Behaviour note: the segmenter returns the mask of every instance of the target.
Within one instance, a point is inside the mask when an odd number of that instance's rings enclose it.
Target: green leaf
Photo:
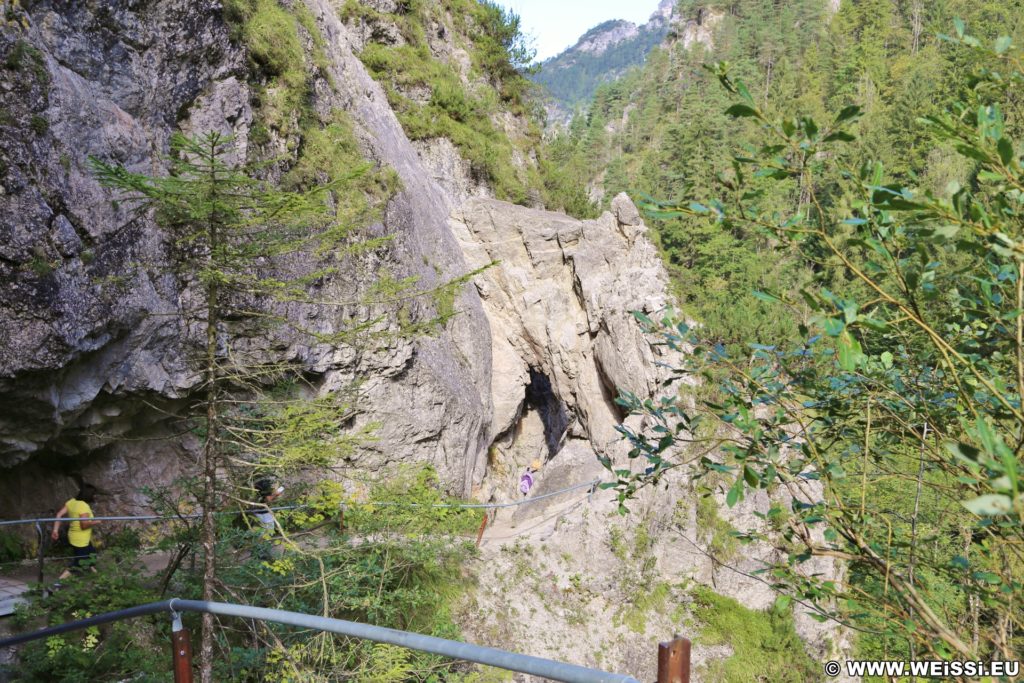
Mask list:
[[[641,311],[632,311],[632,314],[637,321],[645,325],[653,327],[655,324],[651,318]]]
[[[884,368],[891,369],[893,365],[894,358],[892,352],[886,351],[881,354],[880,359]]]
[[[776,599],[774,606],[775,612],[782,612],[786,610],[790,605],[792,601],[792,597],[785,595],[779,595]]]
[[[847,301],[842,303],[842,309],[845,323],[848,325],[853,324],[857,319],[857,313],[858,307],[856,303],[851,301]]]
[[[745,100],[749,103],[753,105],[753,99],[744,83],[737,81],[735,84],[737,93]]]
[[[836,131],[826,136],[823,140],[825,142],[837,141],[848,142],[852,142],[856,140],[856,136],[844,131]]]
[[[979,459],[980,453],[979,449],[969,444],[961,442],[947,442],[946,447],[954,456],[966,462],[977,463]]]
[[[843,108],[838,115],[833,125],[838,125],[842,123],[856,118],[860,116],[862,111],[860,105],[850,105]]]
[[[742,497],[744,482],[743,478],[739,478],[729,490],[726,497],[727,506],[731,508],[735,506],[738,501],[742,500]]]
[[[844,323],[839,318],[829,318],[824,321],[823,326],[826,333],[830,336],[837,337],[842,333],[845,327]]]
[[[755,291],[751,293],[756,299],[767,302],[772,303],[782,303],[782,299],[775,295],[765,292],[759,291]]]
[[[802,122],[805,133],[809,139],[814,139],[817,135],[819,129],[817,125],[814,120],[808,117],[805,117]]]
[[[958,38],[963,38],[965,31],[965,24],[963,20],[959,17],[955,17],[953,20],[955,31]]]
[[[744,479],[749,486],[756,487],[760,484],[760,477],[751,467],[744,465],[743,475]]]
[[[726,114],[735,117],[748,117],[761,118],[761,114],[757,110],[750,106],[741,104],[734,104],[725,111]]]
[[[997,144],[997,149],[1001,160],[1004,165],[1009,166],[1012,162],[1014,158],[1014,152],[1012,143],[1009,139],[1004,137],[999,140]]]
[[[972,573],[972,576],[975,580],[985,582],[994,585],[1002,584],[1001,578],[993,572],[984,572],[981,571]]]
[[[863,355],[860,343],[845,329],[839,337],[837,345],[839,364],[842,369],[849,372],[854,371],[863,358]]]
[[[1013,483],[1010,477],[1005,475],[994,479],[989,484],[998,491],[1009,492],[1013,492]]]
[[[998,54],[1002,54],[1008,51],[1012,45],[1012,38],[1009,36],[1000,36],[995,42],[994,50]]]
[[[965,508],[974,513],[981,516],[997,516],[1007,514],[1012,510],[1012,502],[1009,496],[998,494],[989,494],[961,503]]]

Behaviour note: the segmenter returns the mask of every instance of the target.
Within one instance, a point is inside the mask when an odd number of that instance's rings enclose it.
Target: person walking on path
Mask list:
[[[253,555],[258,559],[265,560],[270,560],[281,554],[281,548],[278,541],[278,524],[271,506],[284,493],[284,487],[278,484],[270,477],[263,477],[256,481],[254,486],[260,503],[251,507],[251,513],[259,522],[259,537],[256,542]]]
[[[541,459],[534,459],[525,472],[521,475],[519,485],[519,490],[523,495],[524,497],[528,495],[534,484],[534,475],[538,472],[542,465]]]
[[[73,550],[74,556],[70,565],[60,576],[59,581],[67,578],[73,573],[79,573],[87,563],[91,565],[96,556],[96,550],[92,543],[92,528],[100,522],[91,519],[94,517],[91,506],[94,502],[96,490],[93,486],[83,483],[80,487],[77,496],[69,500],[65,504],[55,515],[59,519],[54,522],[51,537],[55,541],[59,539],[61,518],[69,518],[68,539]]]

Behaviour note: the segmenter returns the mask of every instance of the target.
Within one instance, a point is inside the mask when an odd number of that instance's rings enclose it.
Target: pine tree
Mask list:
[[[363,323],[328,332],[307,329],[296,309],[339,304],[317,300],[310,290],[315,283],[336,273],[335,263],[345,255],[379,246],[383,240],[354,240],[352,221],[366,217],[360,179],[368,175],[368,163],[337,170],[323,185],[297,167],[287,178],[292,185],[314,185],[309,190],[283,191],[255,176],[257,169],[230,163],[235,151],[232,139],[215,132],[196,137],[173,136],[168,175],[157,178],[92,159],[99,181],[153,216],[171,238],[171,261],[185,289],[198,305],[184,311],[187,341],[200,375],[200,393],[188,417],[202,440],[200,461],[201,493],[202,600],[214,600],[217,581],[217,511],[233,493],[227,473],[239,467],[253,469],[266,465],[270,451],[296,456],[300,464],[310,465],[309,448],[292,448],[278,436],[302,423],[308,433],[338,432],[346,409],[330,398],[270,411],[260,407],[261,390],[295,373],[296,368],[276,358],[273,346],[288,336],[306,338],[312,344],[351,343],[372,324]],[[203,616],[201,652],[202,680],[212,681],[214,637],[212,615]],[[346,437],[333,437],[331,449],[320,449],[321,461],[353,445]],[[396,295],[403,287],[385,283],[374,290],[383,299]],[[290,429],[274,428],[274,419],[291,420]],[[235,499],[253,499],[245,490]],[[445,286],[459,287],[461,280]]]

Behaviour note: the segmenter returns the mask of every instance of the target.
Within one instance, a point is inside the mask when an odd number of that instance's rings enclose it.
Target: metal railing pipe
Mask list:
[[[90,627],[131,618],[172,611],[169,606],[171,600],[166,600],[97,615],[87,618],[70,622],[28,633],[8,637],[0,639],[0,648],[13,646],[39,639],[83,629]]]
[[[557,661],[457,641],[354,622],[281,610],[226,603],[189,600],[176,598],[109,613],[0,640],[1,648],[113,621],[163,612],[189,611],[273,622],[400,646],[454,659],[467,661],[570,683],[639,683],[635,678]]]
[[[280,610],[225,603],[172,599],[169,606],[175,610],[206,612],[218,615],[269,621],[389,644],[448,657],[571,683],[639,683],[636,679],[627,675],[615,674],[585,667],[431,636],[349,621]]]

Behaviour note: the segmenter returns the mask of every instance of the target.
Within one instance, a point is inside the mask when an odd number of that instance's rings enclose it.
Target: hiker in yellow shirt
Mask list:
[[[60,518],[68,517],[70,521],[68,532],[68,539],[73,549],[74,555],[70,566],[61,575],[58,579],[63,580],[69,577],[72,572],[78,573],[85,563],[94,561],[96,554],[96,550],[91,542],[92,534],[92,527],[100,522],[91,519],[93,515],[91,505],[94,501],[96,491],[94,487],[88,484],[82,484],[77,496],[67,501],[64,506],[56,514],[58,521],[54,522],[51,537],[55,542],[59,538]]]

